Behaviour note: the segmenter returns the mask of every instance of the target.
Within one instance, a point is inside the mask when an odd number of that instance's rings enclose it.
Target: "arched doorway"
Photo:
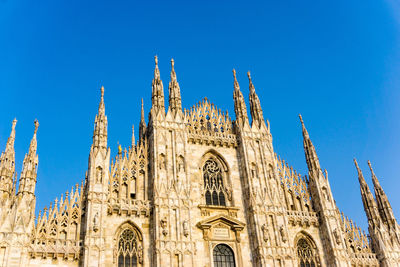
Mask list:
[[[235,262],[233,250],[228,246],[224,244],[219,244],[214,248],[213,253],[213,266],[216,267],[235,267]]]

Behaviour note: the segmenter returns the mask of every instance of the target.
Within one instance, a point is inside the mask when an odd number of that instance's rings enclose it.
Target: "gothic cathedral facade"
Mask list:
[[[0,160],[0,266],[8,267],[27,266],[77,266],[94,267],[107,266],[130,267],[226,267],[291,266],[295,267],[340,266],[400,266],[400,229],[387,197],[371,167],[374,195],[370,190],[355,160],[363,203],[368,220],[369,236],[341,213],[335,203],[326,171],[321,168],[316,151],[301,117],[304,150],[309,173],[303,177],[275,154],[269,124],[264,118],[261,106],[249,73],[249,99],[251,120],[234,71],[234,89],[233,93],[235,116],[234,121],[205,99],[186,111],[182,109],[181,96],[173,61],[168,89],[169,105],[165,107],[164,92],[156,57],[156,62],[152,84],[152,106],[146,123],[142,102],[141,119],[137,141],[132,132],[132,145],[127,149],[119,148],[113,159],[107,143],[108,130],[103,87],[95,126],[85,180],[35,216],[36,189],[38,160],[36,136],[39,124],[36,120],[34,134],[19,177],[16,172],[14,147],[16,120],[12,123],[12,131]]]

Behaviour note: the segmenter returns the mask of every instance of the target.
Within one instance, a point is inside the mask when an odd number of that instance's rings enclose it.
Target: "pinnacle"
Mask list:
[[[39,123],[37,119],[35,119],[34,123],[35,127],[34,134],[36,134],[39,126]]]
[[[172,57],[171,62],[171,81],[176,81],[176,75],[174,67],[174,60]]]
[[[299,116],[300,121],[302,125],[304,125],[303,118],[302,120],[302,115],[301,114],[297,115]]]

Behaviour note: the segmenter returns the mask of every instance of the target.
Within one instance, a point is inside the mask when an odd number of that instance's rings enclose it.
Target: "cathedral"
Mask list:
[[[147,124],[142,102],[139,136],[135,138],[132,128],[132,145],[124,150],[120,145],[113,156],[107,142],[108,129],[103,86],[97,115],[94,121],[93,141],[89,153],[88,166],[85,179],[41,211],[35,211],[38,160],[36,139],[39,123],[35,120],[33,136],[20,173],[16,173],[14,146],[17,120],[13,120],[11,132],[0,158],[0,267],[76,266],[93,267],[107,266],[130,267],[230,267],[286,266],[299,267],[335,266],[400,266],[400,229],[388,199],[368,161],[374,188],[369,187],[358,164],[354,161],[360,187],[361,196],[368,222],[368,235],[338,209],[329,183],[327,171],[322,169],[314,146],[301,116],[300,120],[308,174],[302,176],[277,155],[273,147],[269,122],[265,120],[258,96],[249,72],[249,113],[242,93],[233,70],[233,94],[235,121],[205,98],[189,109],[182,109],[180,88],[172,59],[168,95],[168,107],[165,106],[164,90],[156,56],[152,92],[152,104]]]

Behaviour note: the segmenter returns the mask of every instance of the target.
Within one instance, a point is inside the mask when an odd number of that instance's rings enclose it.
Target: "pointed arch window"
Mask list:
[[[138,238],[135,232],[130,229],[125,229],[121,234],[118,241],[118,267],[136,267],[137,265],[138,240]]]
[[[203,167],[203,173],[204,183],[205,195],[206,205],[226,206],[226,197],[227,197],[226,193],[227,191],[224,185],[224,181],[222,173],[221,168],[217,162],[213,159],[208,159],[205,163]]]
[[[213,259],[214,267],[235,267],[235,263],[234,254],[231,248],[228,246],[224,244],[219,244],[214,248],[213,253]]]
[[[297,266],[302,267],[315,267],[320,266],[317,254],[315,250],[312,246],[309,241],[304,238],[301,238],[297,243],[297,253],[299,265]]]

